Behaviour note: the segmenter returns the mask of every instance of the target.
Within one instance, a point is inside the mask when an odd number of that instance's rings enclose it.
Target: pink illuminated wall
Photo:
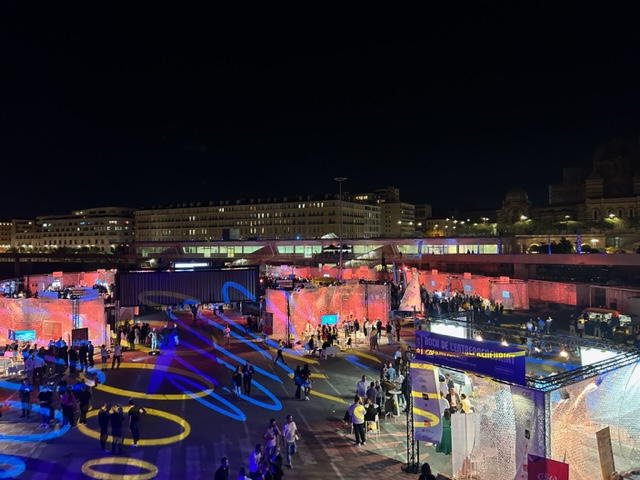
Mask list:
[[[544,299],[544,301],[550,302],[563,303],[569,305],[577,305],[577,285],[575,284],[563,283],[537,280],[529,280],[529,292],[530,298],[537,299]]]
[[[311,320],[314,326],[320,323],[322,314],[338,313],[340,319],[339,328],[344,318],[351,314],[361,320],[365,317],[369,319],[380,319],[385,323],[390,310],[389,287],[384,285],[346,284],[338,287],[319,287],[317,291],[303,290],[290,292],[279,290],[267,290],[266,299],[266,309],[273,314],[273,336],[277,338],[285,338],[287,329],[287,295],[289,295],[290,331],[296,341],[301,339],[301,335],[305,329],[307,320]]]
[[[45,345],[51,340],[57,340],[61,335],[66,342],[70,343],[71,330],[73,329],[73,302],[67,299],[39,298],[1,298],[0,299],[0,344],[8,344],[8,330],[36,330],[36,344]],[[87,327],[89,331],[89,338],[96,345],[104,344],[105,326],[104,300],[99,297],[91,300],[78,300],[78,314],[81,328]]]
[[[515,280],[511,280],[507,281],[489,281],[489,299],[502,304],[506,309],[529,310],[529,300],[528,287],[527,282]]]

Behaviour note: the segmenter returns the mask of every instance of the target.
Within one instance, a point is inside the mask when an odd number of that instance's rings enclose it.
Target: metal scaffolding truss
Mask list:
[[[406,410],[407,423],[407,435],[406,450],[407,460],[406,464],[401,467],[404,472],[409,473],[419,473],[420,464],[419,459],[419,442],[415,440],[414,434],[413,395],[409,394],[407,400]],[[407,350],[404,355],[404,359],[406,367],[406,373],[405,373],[407,385],[411,386],[411,364],[412,360],[415,356],[415,350]]]
[[[640,351],[636,350],[632,352],[626,352],[620,353],[613,357],[596,363],[542,378],[535,378],[527,377],[527,386],[542,391],[552,391],[578,382],[585,379],[592,378],[610,371],[622,368],[640,361]]]

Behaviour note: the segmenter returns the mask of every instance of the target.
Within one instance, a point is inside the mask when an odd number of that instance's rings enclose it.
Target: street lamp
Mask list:
[[[342,193],[342,183],[348,178],[344,177],[336,177],[333,179],[339,183],[339,241],[340,245],[339,254],[339,267],[338,276],[337,280],[341,281],[342,276],[343,258],[343,216]]]

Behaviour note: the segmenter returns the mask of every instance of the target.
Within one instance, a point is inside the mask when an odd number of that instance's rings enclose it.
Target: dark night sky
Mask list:
[[[152,3],[107,10],[112,4],[46,2],[37,8],[16,2],[0,6],[0,156],[2,164],[0,219],[69,212],[73,209],[110,205],[141,207],[182,202],[337,192],[336,176],[345,176],[344,191],[361,192],[392,185],[400,188],[403,201],[432,204],[435,209],[481,207],[498,208],[510,186],[522,186],[538,206],[546,201],[547,184],[559,181],[564,166],[590,166],[596,145],[616,137],[634,140],[640,137],[640,34],[637,2],[559,2],[461,2],[420,10],[344,10],[291,8],[256,10],[157,10]]]

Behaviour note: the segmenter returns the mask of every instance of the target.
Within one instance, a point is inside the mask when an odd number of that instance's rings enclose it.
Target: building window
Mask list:
[[[633,218],[635,215],[634,209],[632,208],[631,207],[628,211],[628,218]]]
[[[599,219],[599,211],[597,210],[593,210],[592,215],[592,220],[594,221],[598,221]]]

